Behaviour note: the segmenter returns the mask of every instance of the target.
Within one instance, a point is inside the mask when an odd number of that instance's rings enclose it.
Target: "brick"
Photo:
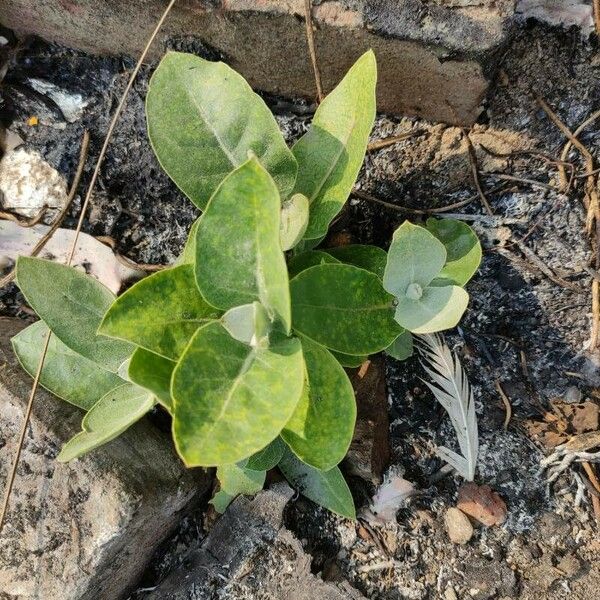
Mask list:
[[[171,441],[148,421],[142,421],[116,440],[84,457],[66,465],[54,461],[63,443],[80,429],[82,412],[41,389],[37,394],[4,529],[0,538],[0,598],[27,600],[116,600],[128,592],[137,581],[160,543],[170,535],[181,516],[209,487],[211,479],[202,471],[187,471],[173,451]],[[7,474],[14,454],[25,405],[32,381],[18,365],[8,340],[24,326],[21,321],[0,318],[0,497],[4,496]]]
[[[499,54],[508,41],[513,21],[514,2],[510,0],[493,0],[476,7],[459,0],[323,0],[314,2],[315,39],[324,88],[330,90],[363,51],[372,47],[377,54],[379,66],[378,104],[380,111],[415,116],[462,125],[471,125],[482,111],[482,102],[496,68]],[[162,53],[167,37],[194,36],[225,57],[228,63],[243,74],[255,88],[275,94],[314,98],[315,88],[305,37],[304,0],[179,0],[153,49],[154,58]],[[19,32],[37,34],[44,38],[95,53],[138,55],[165,5],[164,0],[19,0],[3,0],[0,9],[0,21]]]

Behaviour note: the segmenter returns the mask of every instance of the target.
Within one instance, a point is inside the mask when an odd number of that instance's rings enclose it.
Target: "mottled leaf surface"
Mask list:
[[[124,382],[120,377],[78,354],[63,344],[56,336],[52,334],[40,380],[41,385],[60,398],[83,409],[88,410],[106,393]],[[46,336],[49,330],[43,321],[37,321],[12,338],[13,349],[21,365],[34,378],[37,372]]]
[[[287,147],[276,121],[265,103],[239,74],[222,62],[210,62],[190,54],[169,52],[163,59],[151,78],[146,100],[146,111],[150,141],[162,167],[178,186],[199,208],[204,209],[210,197],[228,174],[247,160],[249,150],[254,153],[272,176],[283,197],[287,197],[293,189],[297,171],[296,160]]]
[[[334,467],[327,471],[318,470],[300,461],[289,449],[282,458],[278,466],[292,487],[311,500],[337,514],[352,519],[356,518],[354,502],[346,481],[338,467]]]
[[[329,248],[325,251],[343,263],[350,264],[367,270],[375,274],[380,278],[383,279],[385,269],[387,260],[387,253],[382,249],[378,247],[370,245],[365,245],[355,244]]]
[[[75,436],[65,444],[57,458],[61,462],[67,462],[84,454],[114,439],[151,410],[154,405],[154,400],[151,394],[135,385],[126,383],[110,391],[97,402],[84,417],[82,423],[83,431]]]
[[[291,416],[299,400],[302,391],[304,370],[300,340],[285,338],[272,341],[269,348],[255,348],[233,339],[220,323],[212,323],[198,330],[179,362],[173,374],[172,393],[174,404],[174,437],[178,451],[188,466],[213,466],[237,462],[250,456],[275,439]]]
[[[291,291],[294,328],[299,332],[330,349],[347,354],[356,355],[376,353],[388,347],[402,330],[394,320],[394,313],[392,305],[394,298],[383,289],[381,281],[376,275],[351,265],[341,264],[323,264],[305,270],[292,279],[290,285]]]
[[[164,408],[172,414],[172,403],[170,393],[170,385],[172,373],[176,365],[176,363],[161,356],[142,348],[137,348],[133,354],[128,367],[128,375],[131,381],[141,387],[153,393]]]
[[[322,470],[330,469],[339,463],[344,457],[352,439],[356,417],[356,404],[353,388],[344,370],[327,349],[307,338],[301,338],[307,374],[307,380],[301,399],[292,416],[282,431],[281,436],[292,450],[303,462]]]
[[[258,301],[284,324],[288,332],[291,320],[288,276],[284,255],[280,245],[280,204],[278,192],[272,180],[256,159],[251,159],[229,175],[224,181],[211,199],[198,227],[196,241],[196,281],[201,294],[210,304],[223,310]]]
[[[114,294],[95,279],[73,268],[46,260],[22,256],[18,259],[16,273],[17,282],[28,303],[61,341],[75,352],[113,372],[117,372],[121,364],[130,356],[134,349],[131,344],[97,335],[97,331],[105,313],[115,299]]]
[[[129,341],[159,355],[176,361],[197,329],[208,322],[219,317],[220,312],[206,302],[199,292],[196,286],[193,266],[187,264],[163,270],[153,274],[137,283],[118,298],[108,311],[99,330],[102,334]]]
[[[316,250],[309,250],[292,257],[288,263],[289,278],[293,278],[299,273],[313,266],[329,263],[339,263],[340,261],[324,251]]]
[[[304,194],[310,200],[310,215],[305,237],[310,240],[325,235],[332,220],[342,208],[352,189],[363,161],[369,137],[375,118],[375,92],[377,73],[374,52],[368,51],[356,62],[336,88],[319,105],[309,130],[294,146],[292,150],[298,162],[298,175],[295,191]]]
[[[289,250],[297,245],[302,238],[307,228],[309,215],[309,201],[303,194],[295,194],[282,203],[281,211],[280,234],[281,246],[284,251]]]

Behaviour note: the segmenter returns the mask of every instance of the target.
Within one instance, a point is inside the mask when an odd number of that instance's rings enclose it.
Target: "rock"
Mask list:
[[[31,420],[15,482],[4,529],[0,538],[0,598],[71,600],[111,600],[123,597],[137,581],[157,547],[168,537],[180,518],[180,513],[190,508],[211,483],[209,477],[201,472],[186,471],[172,449],[172,443],[149,422],[143,420],[113,442],[72,463],[60,464],[55,459],[63,443],[79,430],[83,413],[41,389],[36,394]],[[25,406],[32,382],[18,365],[8,340],[25,325],[20,320],[0,319],[0,497],[3,497],[8,469],[14,455]]]
[[[194,550],[182,560],[183,566],[170,574],[156,589],[146,596],[145,600],[207,600],[215,598],[231,598],[237,600],[317,600],[360,600],[364,598],[346,582],[337,583],[325,582],[311,573],[311,557],[305,553],[298,539],[282,525],[284,507],[294,492],[284,483],[279,483],[256,495],[252,500],[242,496],[238,497],[217,522],[199,549]]]
[[[388,464],[390,456],[388,408],[385,379],[385,366],[383,356],[374,356],[369,359],[368,368],[350,369],[348,371],[355,392],[357,405],[357,420],[353,438],[347,455],[344,461],[344,466],[347,472],[360,477],[375,484],[381,483],[383,472]]]
[[[373,48],[379,59],[378,105],[381,111],[413,115],[467,126],[474,123],[482,111],[482,102],[510,34],[514,15],[514,0],[456,5],[438,0],[322,0],[313,7],[316,49],[325,90],[330,90],[363,51]],[[155,58],[162,53],[167,38],[189,39],[194,35],[215,54],[223,56],[258,89],[279,95],[315,97],[315,85],[305,37],[304,0],[189,0],[176,4],[152,50]],[[22,34],[36,34],[48,40],[96,53],[138,55],[166,4],[162,0],[131,0],[127,2],[87,0],[4,0],[0,6],[0,22]]]
[[[0,206],[5,210],[9,210],[25,217],[32,217],[38,214],[44,205],[50,209],[61,209],[67,201],[67,187],[64,178],[42,158],[39,152],[23,148],[19,148],[7,151],[0,161]]]
[[[493,491],[490,486],[486,485],[479,486],[471,481],[462,485],[458,493],[458,497],[457,508],[467,515],[471,516],[477,521],[487,526],[499,525],[506,519],[507,513],[507,508],[505,503],[497,492]]]
[[[445,517],[445,523],[448,534],[452,542],[458,544],[466,544],[471,539],[474,530],[467,516],[460,510],[454,507],[450,507],[447,511]]]

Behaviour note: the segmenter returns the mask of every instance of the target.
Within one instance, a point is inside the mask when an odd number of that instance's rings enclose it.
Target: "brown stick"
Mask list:
[[[22,219],[17,215],[13,213],[6,211],[0,211],[0,219],[4,220],[8,220],[16,223],[20,226],[26,228],[30,228],[38,224],[43,218],[48,209],[48,205],[43,205],[40,209],[37,214],[32,217],[28,219]]]
[[[125,104],[127,98],[151,45],[171,10],[177,0],[170,1],[149,38],[147,43],[129,79],[128,83],[110,123],[106,136],[97,161],[81,211],[71,248],[66,264],[70,266],[76,249],[78,239],[98,176],[113,132]],[[37,390],[49,343],[52,333],[49,332],[45,342],[27,406],[22,426],[18,444],[5,491],[4,501],[0,513],[0,534],[2,531],[14,483],[15,476],[33,407],[34,398]]]
[[[312,17],[312,4],[311,0],[305,0],[305,17],[306,33],[309,53],[314,74],[318,103],[321,103],[324,97],[321,80],[321,74],[318,65],[315,47]]]
[[[600,36],[600,0],[593,0],[593,12],[595,28],[596,34]]]
[[[468,154],[473,180],[480,199],[482,204],[489,215],[495,215],[488,201],[480,182],[478,164],[475,149],[470,139],[469,134],[465,129],[462,130],[467,142]]]
[[[504,391],[501,385],[499,380],[495,380],[495,385],[496,389],[502,400],[505,407],[505,418],[503,426],[504,430],[506,431],[512,416],[512,406],[508,397]]]
[[[375,141],[367,145],[367,152],[370,152],[385,148],[395,144],[420,135],[427,133],[425,130],[417,130],[415,131],[388,137],[383,139]]]

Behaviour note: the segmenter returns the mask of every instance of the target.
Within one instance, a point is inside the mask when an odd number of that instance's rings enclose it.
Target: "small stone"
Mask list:
[[[473,527],[471,524],[467,515],[457,508],[452,507],[447,510],[445,517],[445,523],[447,531],[451,541],[454,543],[462,545],[468,543],[473,534]]]
[[[565,577],[570,578],[574,577],[580,572],[581,568],[581,564],[578,558],[571,554],[567,554],[559,562],[556,567]]]
[[[484,525],[488,526],[499,525],[505,521],[507,513],[507,508],[505,503],[498,493],[492,490],[490,486],[486,485],[479,486],[471,481],[462,485],[459,490],[457,507],[462,511]]]

